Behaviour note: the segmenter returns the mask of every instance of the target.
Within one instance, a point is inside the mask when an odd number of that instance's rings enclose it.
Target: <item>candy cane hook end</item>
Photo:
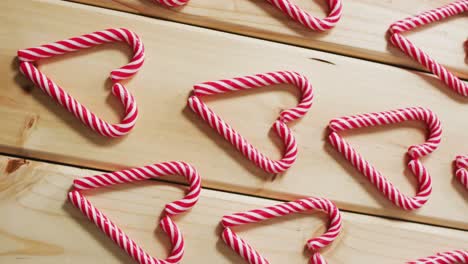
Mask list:
[[[463,186],[468,190],[468,155],[464,155],[466,156],[457,156],[455,162],[455,173],[456,177]]]

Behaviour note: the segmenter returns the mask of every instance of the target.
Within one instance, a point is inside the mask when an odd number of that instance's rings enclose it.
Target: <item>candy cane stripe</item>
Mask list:
[[[468,84],[460,79],[445,68],[445,67],[438,63],[421,49],[417,47],[405,37],[402,34],[415,28],[429,24],[468,11],[468,0],[459,0],[439,8],[425,12],[415,16],[403,19],[392,24],[389,29],[390,39],[391,43],[435,75],[447,86],[462,96],[468,96]]]
[[[126,29],[108,29],[105,30],[40,46],[21,50],[18,51],[18,58],[20,62],[20,71],[45,93],[51,97],[59,104],[65,108],[84,124],[103,136],[112,137],[117,137],[122,136],[130,132],[135,125],[138,115],[137,105],[134,96],[121,84],[118,81],[130,78],[142,67],[144,60],[144,48],[143,44],[138,36],[132,32]],[[40,72],[33,63],[39,60],[100,45],[109,42],[126,42],[132,49],[134,53],[130,63],[112,71],[110,77],[114,83],[112,87],[112,94],[118,98],[124,106],[125,114],[120,123],[116,124],[110,124],[101,119],[71,96],[62,88],[44,74]]]
[[[279,173],[288,169],[295,161],[297,157],[297,144],[291,130],[286,124],[291,121],[296,120],[304,116],[312,105],[313,96],[313,90],[307,78],[295,72],[285,71],[280,71],[235,78],[198,84],[194,86],[194,95],[188,99],[188,104],[192,110],[196,113],[215,130],[228,141],[247,158],[269,173]],[[217,94],[256,88],[275,84],[291,84],[297,87],[301,91],[302,95],[301,101],[296,107],[282,111],[278,119],[273,125],[274,130],[283,141],[285,146],[283,158],[277,161],[272,160],[263,154],[244,138],[204,103],[201,101],[201,97]]]
[[[329,140],[332,146],[339,152],[359,171],[368,178],[370,182],[376,186],[378,190],[397,206],[406,210],[413,210],[421,207],[427,202],[432,190],[432,181],[428,172],[418,159],[431,153],[437,148],[441,141],[442,130],[440,122],[436,115],[428,109],[417,107],[406,108],[376,113],[364,114],[338,118],[331,120],[329,126],[331,132],[329,136]],[[411,159],[408,164],[410,171],[416,176],[419,186],[417,193],[414,197],[407,196],[402,193],[381,173],[366,160],[346,141],[338,133],[341,131],[365,127],[375,126],[398,123],[411,120],[414,121],[423,121],[428,125],[429,133],[428,138],[424,144],[410,146],[407,152]]]
[[[468,264],[468,251],[466,250],[453,250],[455,251],[451,251],[440,253],[436,255],[424,258],[419,259],[415,261],[406,262],[409,264]]]
[[[311,197],[267,207],[260,209],[256,209],[245,212],[227,215],[222,218],[222,224],[224,228],[222,235],[223,241],[235,251],[250,264],[261,263],[269,263],[269,261],[265,258],[246,241],[241,238],[230,229],[233,227],[251,223],[255,223],[277,217],[285,216],[290,214],[312,210],[319,210],[328,214],[330,221],[328,229],[324,234],[319,237],[307,240],[307,246],[313,253],[310,262],[314,264],[327,263],[323,257],[317,252],[322,248],[332,243],[340,233],[342,227],[341,220],[341,215],[337,207],[330,201],[326,199]]]
[[[197,203],[201,189],[201,179],[193,166],[183,162],[165,162],[146,166],[82,178],[74,180],[73,185],[73,189],[69,194],[69,199],[73,205],[77,208],[90,220],[120,247],[124,250],[134,259],[141,264],[173,264],[181,262],[184,252],[184,241],[182,233],[170,217],[177,215],[190,209]],[[172,246],[172,250],[169,257],[163,260],[154,258],[147,253],[101,212],[88,200],[84,196],[82,192],[88,190],[113,185],[145,180],[173,174],[179,174],[185,177],[189,183],[189,192],[180,200],[169,203],[165,206],[165,214],[160,221],[160,225],[164,232],[169,236]]]
[[[468,155],[464,155],[466,156],[460,156],[456,157],[455,166],[456,164],[456,177],[464,187],[468,190]]]
[[[179,7],[184,5],[188,3],[190,1],[188,0],[152,0],[162,5],[169,7]]]

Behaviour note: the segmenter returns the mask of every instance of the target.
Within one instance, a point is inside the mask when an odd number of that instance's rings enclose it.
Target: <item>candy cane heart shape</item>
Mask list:
[[[137,119],[138,113],[137,105],[134,96],[119,82],[133,76],[142,67],[144,60],[144,47],[142,42],[136,34],[124,28],[118,29],[109,29],[80,36],[37,47],[20,50],[18,52],[18,56],[20,63],[20,71],[44,92],[86,125],[103,136],[112,137],[118,137],[129,133],[134,126]],[[110,124],[100,118],[80,103],[70,95],[61,87],[39,70],[33,63],[45,58],[49,58],[67,53],[89,48],[111,42],[125,42],[133,49],[133,57],[130,63],[111,72],[110,77],[113,83],[112,90],[112,94],[120,100],[124,107],[125,115],[119,124]]]
[[[327,0],[330,10],[328,15],[325,19],[320,19],[316,17],[311,15],[292,2],[291,0],[266,0],[279,9],[294,20],[298,22],[308,28],[317,31],[324,31],[328,30],[332,28],[337,24],[341,17],[342,13],[342,4],[341,0]]]
[[[432,190],[432,181],[428,172],[419,159],[419,158],[429,154],[437,148],[441,140],[442,129],[439,119],[433,112],[428,109],[416,107],[402,109],[337,118],[330,121],[329,126],[331,132],[329,136],[329,140],[333,147],[339,152],[359,171],[368,178],[370,182],[376,186],[380,192],[396,205],[406,210],[413,210],[418,208],[426,203]],[[417,194],[413,197],[409,197],[400,192],[388,179],[359,154],[355,149],[338,134],[340,131],[398,123],[405,121],[422,121],[427,124],[429,131],[428,138],[424,144],[410,146],[407,152],[410,158],[408,165],[410,170],[417,178],[419,185]]]
[[[74,189],[69,194],[69,199],[73,205],[79,209],[82,213],[109,237],[130,256],[139,263],[144,264],[166,264],[179,263],[183,257],[184,251],[184,241],[182,233],[170,217],[187,211],[197,203],[199,197],[201,185],[201,179],[194,167],[184,162],[167,162],[157,164],[136,168],[76,179],[73,184]],[[169,237],[173,247],[169,257],[164,260],[154,258],[147,253],[135,242],[89,201],[83,194],[84,191],[97,188],[119,184],[128,183],[156,178],[167,175],[173,175],[175,174],[184,176],[189,183],[189,191],[184,198],[170,203],[165,206],[164,214],[160,222],[160,226]]]
[[[330,219],[328,230],[322,235],[316,238],[309,239],[307,242],[307,248],[313,253],[311,260],[311,264],[326,264],[326,261],[318,251],[322,248],[332,243],[338,236],[342,227],[341,215],[335,204],[328,200],[323,198],[318,198],[310,197],[276,205],[240,213],[236,213],[231,215],[227,215],[222,218],[222,224],[224,228],[222,235],[224,242],[228,245],[250,264],[265,264],[270,262],[258,252],[249,244],[232,231],[232,227],[259,222],[273,218],[311,210],[318,210],[327,213]]]
[[[391,43],[435,75],[446,85],[459,94],[463,96],[468,96],[468,84],[460,79],[445,68],[445,67],[438,63],[421,49],[417,47],[408,39],[401,34],[403,33],[419,27],[457,15],[462,13],[468,11],[468,0],[459,0],[439,8],[425,12],[415,16],[403,19],[392,24],[389,29],[390,39]]]
[[[464,155],[466,156],[460,156],[456,157],[455,163],[456,169],[456,173],[455,171],[456,177],[464,187],[468,190],[468,155]]]
[[[468,251],[466,250],[453,250],[455,251],[451,251],[440,253],[436,255],[424,258],[419,259],[415,261],[411,261],[406,263],[409,264],[468,264]]]
[[[279,173],[288,169],[295,161],[297,157],[297,144],[291,130],[286,124],[305,115],[312,105],[313,95],[313,90],[311,85],[306,77],[295,72],[285,71],[267,73],[229,79],[198,84],[194,86],[194,95],[188,98],[189,107],[246,157],[268,173]],[[301,91],[302,95],[300,102],[296,107],[282,111],[273,125],[275,131],[283,141],[285,145],[285,150],[282,159],[276,161],[272,160],[263,154],[245,139],[204,103],[201,100],[202,97],[216,94],[252,89],[275,84],[291,84],[297,87]]]

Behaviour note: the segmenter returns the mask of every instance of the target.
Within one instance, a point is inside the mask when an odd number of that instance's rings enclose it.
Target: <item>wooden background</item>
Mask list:
[[[237,263],[241,260],[219,240],[221,215],[255,208],[305,196],[321,196],[334,200],[344,212],[345,229],[337,241],[323,252],[330,263],[398,263],[450,249],[468,248],[468,192],[453,178],[452,163],[455,155],[468,152],[467,99],[457,95],[386,43],[385,31],[392,22],[450,1],[388,1],[380,3],[362,0],[345,2],[343,18],[336,28],[327,33],[311,32],[294,23],[264,0],[193,0],[184,8],[166,9],[145,0],[123,0],[115,1],[87,0],[70,2],[49,0],[0,1],[1,42],[0,55],[0,113],[3,123],[0,129],[1,172],[0,177],[0,204],[4,217],[0,221],[0,262],[69,263],[93,262],[97,258],[104,263],[127,263],[130,259],[65,201],[72,178],[98,173],[87,169],[113,170],[171,160],[183,160],[196,166],[202,176],[204,189],[200,202],[192,211],[176,219],[187,238],[185,263]],[[127,85],[136,97],[141,115],[133,132],[120,140],[102,138],[81,124],[18,73],[16,50],[92,32],[110,27],[126,27],[138,33],[144,41],[147,59],[143,68]],[[299,144],[299,158],[291,169],[280,175],[268,175],[244,158],[185,106],[194,83],[283,69],[301,72],[311,80],[316,96],[309,115],[292,125]],[[429,202],[420,210],[405,212],[392,205],[370,183],[331,148],[326,139],[328,120],[345,115],[386,110],[416,105],[428,107],[438,114],[444,127],[443,142],[437,151],[423,159],[433,178],[434,189]],[[76,98],[108,121],[117,122],[123,110],[110,93],[107,78],[111,70],[126,63],[131,53],[125,45],[107,45],[39,62],[41,69],[64,87]],[[161,257],[168,253],[168,242],[156,227],[157,218],[166,202],[181,196],[184,189],[176,177],[170,177],[171,184],[156,181],[114,188],[91,195],[91,199],[149,252]],[[211,97],[207,103],[251,142],[273,158],[279,158],[282,147],[269,128],[281,110],[297,104],[297,91],[287,86],[276,86],[269,89]],[[405,193],[412,195],[416,188],[415,178],[405,169],[405,152],[408,146],[424,141],[425,129],[422,124],[411,122],[399,125],[345,133],[351,143]],[[242,235],[274,262],[306,263],[309,255],[304,249],[305,239],[324,231],[325,219],[316,213],[289,217],[242,230]],[[462,77],[468,77],[463,43],[466,39],[466,14],[409,34],[410,39]],[[325,7],[318,1],[301,0],[296,3],[322,17]]]

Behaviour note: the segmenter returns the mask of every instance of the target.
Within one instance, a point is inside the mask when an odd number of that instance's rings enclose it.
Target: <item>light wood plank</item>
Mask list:
[[[426,75],[379,64],[268,42],[71,3],[47,1],[1,2],[0,22],[7,26],[1,28],[0,69],[1,74],[0,113],[3,122],[0,128],[0,151],[102,169],[115,169],[146,164],[159,160],[183,160],[195,164],[204,178],[204,186],[284,200],[311,195],[323,196],[333,200],[343,209],[468,229],[468,194],[453,178],[451,162],[455,155],[466,152],[468,123],[461,119],[467,113],[466,100],[455,96]],[[100,29],[127,25],[142,36],[145,42],[147,59],[145,66],[128,84],[138,101],[141,114],[136,127],[130,135],[121,139],[105,139],[85,127],[20,76],[14,62],[15,50]],[[313,83],[317,96],[309,114],[293,126],[299,145],[299,160],[288,172],[275,178],[266,174],[244,158],[186,107],[186,99],[194,83],[280,69],[291,69],[304,73]],[[433,177],[434,189],[430,201],[420,211],[406,212],[396,208],[334,151],[326,141],[326,126],[329,120],[342,115],[391,109],[421,104],[432,109],[442,118],[444,129],[443,143],[437,151],[423,160]],[[122,46],[95,48],[80,55],[70,55],[40,63],[43,70],[85,104],[109,121],[116,121],[121,107],[108,95],[109,87],[104,84],[110,70],[126,62],[129,50]],[[273,135],[267,136],[270,127],[280,110],[296,104],[296,92],[282,85],[268,90],[227,95],[210,99],[208,104],[236,128],[255,145],[272,157],[278,157],[282,147]],[[424,130],[422,124],[408,124],[399,126],[348,133],[347,138],[403,191],[409,194],[415,193],[414,177],[404,174],[403,155],[409,145],[424,141]],[[333,64],[320,62],[314,58],[328,61]],[[38,19],[28,20],[23,17],[34,17]]]
[[[73,178],[99,173],[100,172],[0,156],[1,177],[0,208],[4,215],[0,219],[0,262],[11,263],[19,260],[23,263],[90,263],[99,259],[99,263],[130,263],[129,258],[65,199]],[[435,251],[462,248],[468,244],[467,232],[410,223],[350,213],[343,213],[344,229],[334,244],[323,251],[325,257],[332,263],[398,263],[434,253]],[[154,181],[118,186],[88,193],[87,197],[154,256],[165,257],[170,246],[163,232],[155,227],[159,215],[165,203],[182,197],[184,186]],[[186,248],[184,263],[241,263],[240,258],[223,243],[219,236],[220,230],[219,221],[223,215],[279,203],[274,201],[203,189],[199,202],[191,211],[175,219],[185,236]],[[304,249],[304,244],[308,237],[324,232],[326,220],[319,212],[286,217],[236,229],[274,263],[306,263],[309,255]]]
[[[311,31],[290,19],[265,0],[227,0],[223,1],[201,0],[191,0],[187,6],[177,9],[168,9],[155,4],[150,0],[74,0],[74,1],[175,21],[282,42],[381,62],[422,69],[419,65],[415,63],[386,41],[386,32],[390,24],[401,19],[444,5],[454,0],[409,1],[405,0],[383,1],[362,0],[344,1],[343,17],[337,26],[328,33],[317,33]],[[467,16],[461,15],[447,20],[443,23],[432,25],[408,34],[413,42],[441,63],[448,66],[453,72],[464,78],[468,78],[468,71],[463,44],[467,37],[466,32]],[[314,1],[310,0],[294,0],[297,4],[318,17],[324,17],[327,9],[325,0]]]

